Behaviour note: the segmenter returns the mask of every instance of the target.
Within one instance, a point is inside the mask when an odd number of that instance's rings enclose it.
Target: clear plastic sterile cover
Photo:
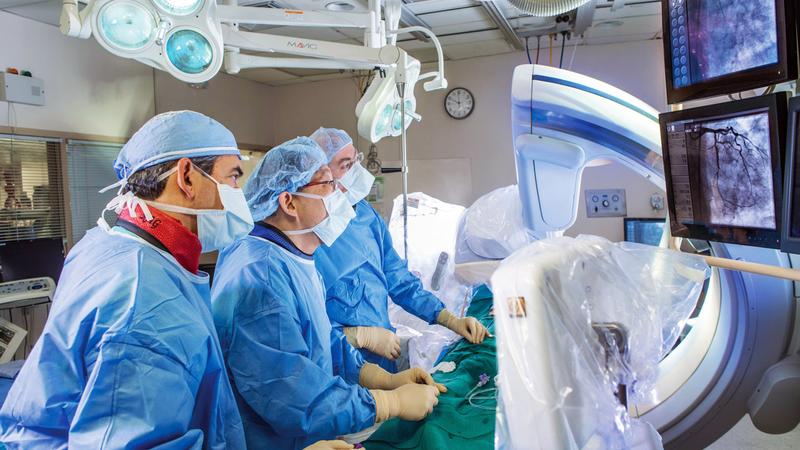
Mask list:
[[[463,206],[447,203],[418,192],[408,194],[409,207],[408,212],[408,262],[409,270],[420,278],[425,288],[441,300],[449,311],[458,316],[464,316],[472,292],[471,287],[459,282],[454,275],[455,266],[454,259],[459,222],[465,210]],[[389,311],[391,323],[397,328],[397,333],[402,342],[408,341],[408,349],[398,363],[399,368],[405,367],[405,355],[409,359],[408,364],[430,371],[443,348],[458,339],[457,335],[444,327],[428,324],[394,304],[390,303]],[[389,227],[394,247],[400,256],[404,255],[403,218],[403,207],[402,196],[398,196],[394,201]],[[442,260],[436,283],[433,279]],[[442,252],[448,256],[442,258]]]
[[[694,308],[710,270],[702,258],[666,249],[630,243],[614,243],[593,235],[575,238],[561,237],[537,241],[517,251],[500,264],[491,281],[494,298],[499,373],[498,377],[499,399],[496,448],[583,449],[661,448],[660,440],[650,425],[631,418],[615,395],[619,385],[626,385],[629,405],[652,395],[659,361],[673,348]],[[616,332],[625,338],[621,351],[614,345]]]
[[[523,214],[518,185],[510,185],[492,191],[477,199],[467,210],[462,217],[459,228],[455,259],[457,266],[456,273],[460,276],[473,282],[488,282],[488,276],[484,279],[476,273],[466,277],[462,276],[466,273],[471,273],[476,267],[481,273],[488,265],[469,267],[465,263],[500,261],[515,251],[536,240],[559,236],[563,232],[536,232],[529,229],[524,225]]]
[[[522,208],[517,185],[510,185],[490,192],[481,197],[470,206],[464,217],[464,236],[466,244],[473,253],[481,257],[491,259],[501,259],[505,258],[518,249],[535,240],[533,236],[523,224]]]

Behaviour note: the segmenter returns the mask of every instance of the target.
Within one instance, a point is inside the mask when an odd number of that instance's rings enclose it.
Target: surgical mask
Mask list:
[[[217,185],[217,190],[224,209],[219,210],[213,209],[193,209],[151,201],[144,202],[165,211],[183,214],[193,215],[197,216],[197,234],[201,244],[203,253],[222,249],[239,239],[244,237],[253,229],[254,223],[242,190],[219,182],[202,170],[194,166],[198,171]],[[161,175],[157,181],[161,181],[177,171],[177,167]]]
[[[297,230],[283,231],[288,235],[296,235],[309,233],[313,233],[317,235],[324,245],[330,247],[335,241],[344,231],[349,223],[355,216],[355,212],[343,193],[337,187],[334,192],[324,197],[319,195],[296,192],[291,194],[302,197],[322,200],[328,216],[312,228]]]
[[[357,161],[339,181],[348,191],[344,193],[351,205],[354,205],[363,199],[368,195],[376,178]]]

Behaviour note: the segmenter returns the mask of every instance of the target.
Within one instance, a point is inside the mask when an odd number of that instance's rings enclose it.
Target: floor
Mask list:
[[[796,427],[792,432],[781,435],[772,435],[761,432],[754,427],[749,416],[745,415],[743,419],[733,428],[727,433],[713,444],[706,449],[709,450],[800,450],[800,426]]]

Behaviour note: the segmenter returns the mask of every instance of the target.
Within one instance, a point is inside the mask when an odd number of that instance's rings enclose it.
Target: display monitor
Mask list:
[[[63,240],[59,238],[43,238],[31,240],[13,241],[0,243],[0,281],[6,282],[47,276],[58,282],[65,261]]]
[[[659,246],[663,234],[665,223],[665,219],[661,218],[624,218],[624,237],[625,241],[650,245],[655,246]]]
[[[784,189],[785,194],[782,238],[781,250],[789,253],[800,254],[800,177],[797,176],[800,172],[800,96],[791,99],[789,106],[789,113],[788,118],[789,128],[786,149],[786,171]]]
[[[796,7],[794,0],[662,0],[662,20],[668,103],[677,103],[687,100],[738,92],[797,79]]]
[[[774,248],[780,248],[782,197],[782,163],[785,139],[788,94],[780,93],[663,114],[660,118],[665,175],[670,216],[670,228],[673,236]]]

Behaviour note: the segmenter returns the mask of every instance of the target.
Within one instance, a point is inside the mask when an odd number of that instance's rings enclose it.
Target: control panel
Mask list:
[[[587,213],[587,217],[622,217],[627,216],[626,197],[625,189],[587,189],[585,192],[585,198]]]
[[[52,278],[46,277],[41,277],[0,283],[0,309],[15,308],[28,306],[51,301],[55,292],[56,284]]]

